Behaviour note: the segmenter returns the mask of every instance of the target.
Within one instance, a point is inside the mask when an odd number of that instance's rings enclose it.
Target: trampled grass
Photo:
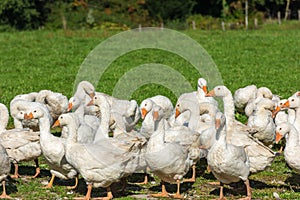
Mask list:
[[[117,32],[91,31],[70,31],[66,32],[60,31],[53,32],[47,31],[35,31],[31,32],[0,33],[1,46],[0,51],[0,101],[8,106],[11,99],[18,94],[48,89],[62,93],[69,97],[72,96],[75,78],[82,62],[89,53],[101,42]],[[300,85],[300,29],[283,30],[274,28],[269,30],[233,31],[186,31],[182,32],[195,40],[205,48],[218,67],[225,85],[232,91],[250,84],[255,84],[259,87],[264,86],[268,87],[275,93],[286,98],[298,90]],[[147,63],[160,63],[172,67],[178,71],[196,88],[197,79],[201,76],[189,63],[180,57],[171,53],[160,50],[150,49],[146,50],[137,50],[124,55],[115,60],[105,72],[98,85],[97,90],[112,94],[115,85],[125,72],[137,66]],[[270,168],[263,172],[250,176],[250,183],[253,189],[253,199],[274,199],[273,192],[278,193],[282,199],[299,199],[299,176],[285,165],[283,156],[276,159]],[[73,183],[56,180],[53,189],[47,190],[41,188],[42,184],[51,179],[47,166],[41,157],[43,172],[40,178],[34,179],[22,178],[15,181],[9,181],[8,191],[12,197],[20,199],[71,199],[76,196],[82,196],[85,192],[85,185],[82,180],[79,189],[69,192],[64,186]],[[183,184],[182,192],[195,199],[209,199],[216,198],[219,192],[218,186],[210,185],[209,182],[215,181],[213,175],[205,171],[205,164],[198,164],[198,177],[195,184]],[[135,99],[140,103],[145,98],[158,94],[162,94],[170,97],[175,104],[176,96],[165,87],[155,84],[147,84],[137,89],[130,98]],[[132,194],[148,194],[159,190],[159,182],[145,186],[137,186],[130,183],[123,197],[118,191],[115,199],[133,199]],[[227,199],[231,199],[244,196],[246,192],[242,182],[228,187],[225,191]],[[21,165],[21,172],[24,176],[35,172],[30,162]],[[95,189],[94,196],[105,193],[103,189]],[[129,181],[135,181],[143,176],[136,176]],[[140,74],[141,78],[145,76],[156,76],[151,74]],[[170,185],[170,191],[174,191],[174,187]],[[8,127],[14,127],[11,122]]]

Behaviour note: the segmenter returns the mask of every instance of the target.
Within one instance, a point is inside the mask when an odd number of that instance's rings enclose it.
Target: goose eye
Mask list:
[[[19,113],[23,115],[23,112],[22,111]]]
[[[60,118],[61,119],[63,119],[62,115]]]
[[[96,95],[94,98],[95,99],[97,99]]]
[[[279,104],[282,105],[282,103]]]
[[[220,88],[216,88],[219,90],[220,90]]]
[[[294,100],[295,99],[290,100],[293,102]]]
[[[279,130],[282,130],[282,128],[279,128]]]
[[[144,105],[147,106],[147,103]]]
[[[36,113],[38,111],[35,110],[32,112]]]

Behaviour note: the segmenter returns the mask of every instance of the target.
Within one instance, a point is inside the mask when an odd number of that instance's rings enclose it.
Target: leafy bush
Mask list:
[[[45,23],[46,15],[48,14],[47,9],[44,9],[44,8],[46,1],[40,0],[1,0],[0,3],[0,21],[2,25],[8,25],[19,30],[30,29],[36,29],[43,25],[44,21]]]

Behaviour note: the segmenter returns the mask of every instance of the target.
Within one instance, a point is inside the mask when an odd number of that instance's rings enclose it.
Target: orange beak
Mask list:
[[[175,118],[176,118],[182,113],[177,109],[179,108],[176,108],[175,113]]]
[[[90,93],[89,95],[91,98],[92,100],[94,98],[95,94],[96,93]]]
[[[70,103],[69,102],[67,112],[70,112],[73,106],[73,105],[74,104]]]
[[[204,96],[209,97],[214,97],[215,95],[215,94],[214,90],[212,90]]]
[[[202,89],[206,95],[208,93],[207,88],[207,86],[203,86]]]
[[[60,124],[59,120],[56,120],[52,127],[52,128],[60,126]]]
[[[275,141],[277,145],[280,140],[281,140],[282,136],[279,132],[276,132],[276,140]]]
[[[87,105],[87,106],[91,106],[95,104],[94,103],[93,98]]]
[[[290,106],[289,101],[287,101],[281,106],[284,108],[289,108]]]
[[[275,118],[277,114],[281,109],[278,105],[274,111],[272,111],[272,118]]]
[[[153,120],[156,121],[157,120],[159,116],[158,111],[154,111],[153,114]]]
[[[24,119],[33,119],[34,118],[32,113],[30,112],[28,116],[25,112],[24,116]]]
[[[142,119],[144,119],[148,112],[145,108],[142,108],[141,111],[141,115]]]
[[[300,91],[298,92],[297,92],[296,96],[300,96]]]

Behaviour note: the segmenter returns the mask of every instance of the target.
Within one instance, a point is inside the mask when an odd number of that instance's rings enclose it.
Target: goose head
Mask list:
[[[296,96],[292,96],[288,98],[288,102],[287,100],[282,107],[287,108],[296,108],[300,107],[300,98]]]
[[[291,127],[289,123],[283,123],[279,124],[276,128],[276,139],[275,141],[277,145],[279,141],[287,134],[291,131]]]
[[[180,114],[184,112],[189,111],[191,112],[192,109],[196,109],[192,107],[194,107],[195,106],[193,102],[188,99],[182,98],[180,99],[178,99],[175,107],[175,118],[177,118]]]
[[[64,113],[66,114],[61,114],[55,122],[52,127],[53,128],[58,126],[62,127],[70,124],[71,121],[73,121],[78,125],[79,125],[79,121],[75,114],[73,113]]]
[[[82,81],[78,84],[77,88],[82,88],[86,94],[90,96],[92,99],[95,95],[95,89],[94,87],[90,82],[86,81]]]
[[[284,104],[286,103],[287,99],[283,99],[279,101],[278,101],[275,106],[275,109],[272,114],[272,117],[275,118],[278,112],[287,108],[283,107]]]
[[[218,111],[216,114],[215,119],[215,128],[218,129],[219,129],[225,125],[226,120],[225,115],[221,112]]]
[[[162,108],[160,106],[156,105],[153,106],[153,111],[152,113],[154,122],[159,121],[164,117],[164,113]]]
[[[203,78],[199,78],[198,81],[198,89],[202,89],[205,94],[207,94],[208,90],[207,92],[207,81]]]
[[[153,107],[153,101],[149,99],[144,99],[146,100],[143,100],[140,106],[141,116],[143,120],[147,114]]]
[[[224,97],[228,95],[229,93],[230,95],[230,93],[229,89],[225,86],[221,85],[222,86],[217,86],[212,90],[208,93],[205,95],[208,97]]]
[[[69,112],[73,109],[77,110],[76,109],[80,106],[80,100],[74,96],[70,98],[68,102],[68,107],[67,112]]]
[[[39,119],[43,117],[47,117],[50,121],[51,117],[51,116],[48,109],[44,106],[38,103],[33,104],[33,102],[31,105],[26,111],[24,115],[24,119]]]
[[[87,106],[91,106],[93,105],[100,108],[104,106],[107,106],[105,107],[109,106],[108,102],[105,96],[104,95],[96,94],[87,105]]]

